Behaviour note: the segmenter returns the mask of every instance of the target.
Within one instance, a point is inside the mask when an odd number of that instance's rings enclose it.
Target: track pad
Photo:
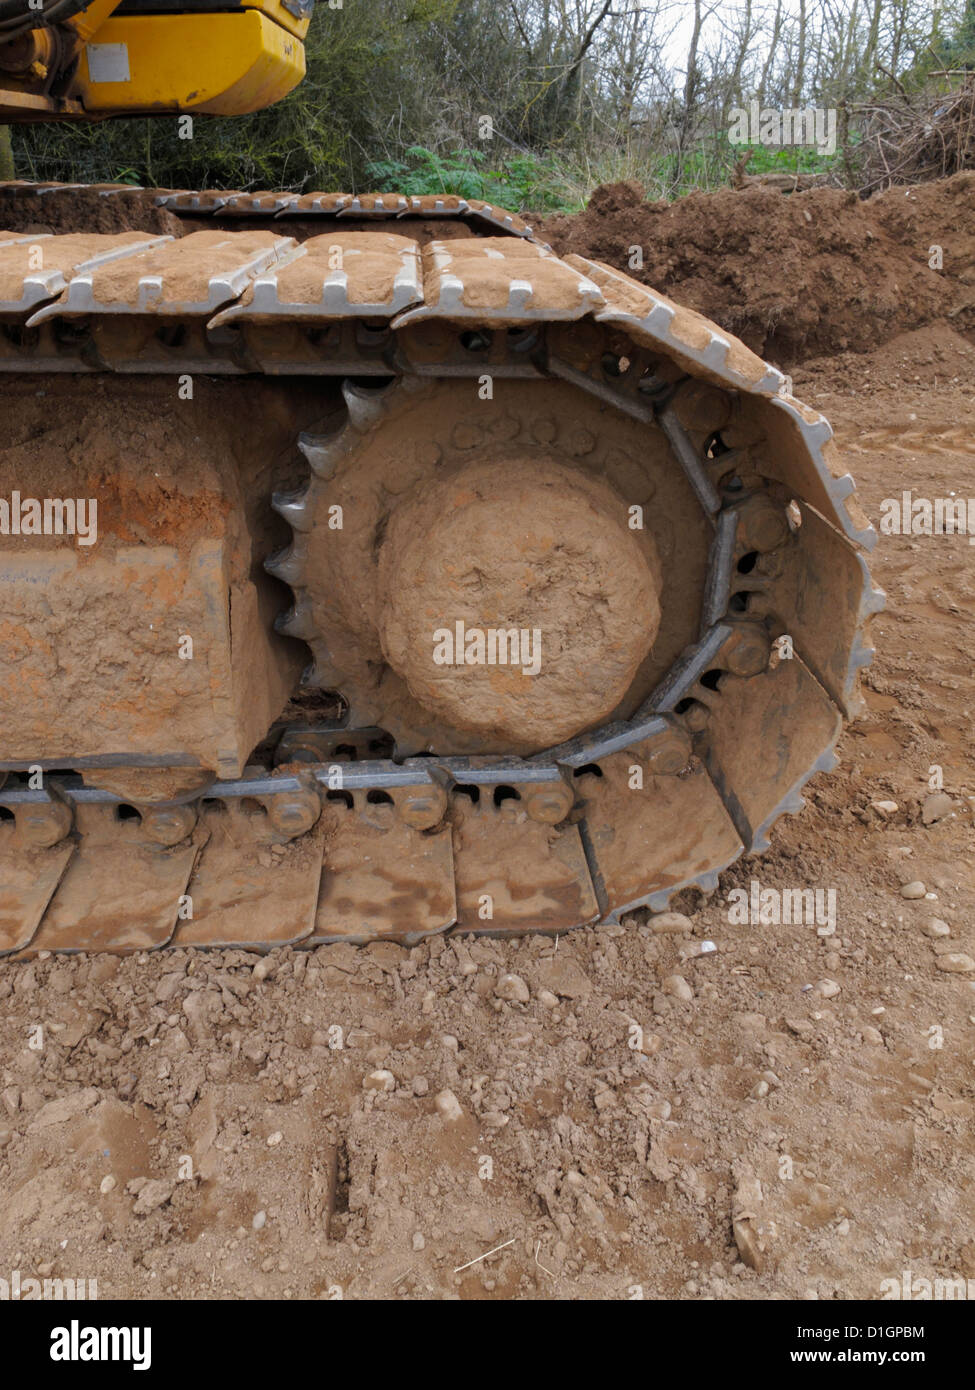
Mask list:
[[[13,825],[0,833],[0,955],[27,948],[34,936],[50,901],[65,873],[74,849],[73,843],[69,840],[47,850],[19,845]]]
[[[114,806],[79,807],[75,819],[83,837],[31,943],[31,951],[76,952],[108,951],[119,953],[156,949],[167,944],[173,933],[198,849],[194,842],[166,850],[139,842],[134,822],[116,823]]]
[[[478,804],[456,815],[454,851],[458,906],[458,932],[500,935],[530,931],[557,932],[596,921],[600,914],[578,827],[571,824],[558,829],[529,819],[523,811]]]
[[[329,833],[314,933],[308,944],[315,945],[338,940],[362,942],[379,939],[389,939],[410,944],[423,937],[443,931],[457,920],[450,830],[430,834],[417,831],[396,818],[392,807],[370,806],[371,824],[352,811],[334,810],[334,831]]]
[[[261,810],[252,813],[230,800],[204,809],[199,828],[209,836],[188,888],[192,918],[181,919],[171,945],[179,947],[234,947],[240,949],[266,949],[299,941],[311,934],[321,875],[323,826],[321,822],[295,842],[278,843]]]

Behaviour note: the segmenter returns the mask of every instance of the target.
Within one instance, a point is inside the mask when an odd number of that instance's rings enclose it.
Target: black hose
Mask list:
[[[0,0],[0,43],[8,41],[32,30],[62,23],[88,8],[92,0],[54,0],[39,10],[31,9],[27,0]]]

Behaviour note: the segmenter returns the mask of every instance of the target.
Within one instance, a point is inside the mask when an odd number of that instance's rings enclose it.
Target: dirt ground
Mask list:
[[[690,894],[678,914],[550,939],[434,939],[416,948],[335,946],[262,958],[235,951],[38,960],[0,968],[0,1277],[96,1278],[100,1298],[881,1298],[890,1279],[975,1277],[975,732],[971,625],[975,617],[975,566],[968,536],[882,536],[871,565],[889,603],[872,628],[878,657],[864,679],[865,713],[841,740],[839,770],[810,783],[805,811],[778,824],[769,854],[733,866],[710,901]],[[765,351],[794,374],[796,394],[828,415],[875,523],[886,497],[975,497],[974,182],[967,178],[847,209],[819,193],[787,198],[761,191],[694,199],[693,218],[726,236],[763,201],[761,244],[791,247],[788,257],[764,261],[766,303],[787,305]],[[574,225],[562,220],[559,249],[587,250],[625,268],[632,240],[653,241],[651,257],[672,258],[667,208],[612,207],[612,190]],[[836,927],[735,924],[727,895],[755,881],[763,888],[835,890]],[[683,298],[735,329],[743,325],[729,286],[757,280],[755,228],[736,252],[696,261]],[[870,230],[904,252],[859,263],[845,236]],[[796,265],[806,264],[816,303],[790,321]],[[824,211],[805,256],[803,198]],[[933,241],[944,246],[944,271],[926,266]],[[679,294],[675,270],[659,286]]]

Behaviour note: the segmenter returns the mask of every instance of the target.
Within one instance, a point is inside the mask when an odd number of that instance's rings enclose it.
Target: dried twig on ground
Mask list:
[[[861,192],[872,192],[897,184],[909,184],[947,177],[967,169],[975,169],[975,74],[965,73],[961,83],[949,92],[894,93],[889,98],[859,105],[855,110],[860,119],[862,135]]]

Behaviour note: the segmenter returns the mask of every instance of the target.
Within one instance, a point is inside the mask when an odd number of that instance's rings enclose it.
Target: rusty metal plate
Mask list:
[[[423,937],[446,930],[457,920],[451,838],[449,829],[430,834],[419,832],[397,819],[392,807],[377,806],[368,808],[371,824],[352,811],[337,810],[331,818],[334,828],[329,831],[314,933],[308,944],[314,945],[341,940],[359,942],[386,938],[410,944]]]
[[[111,263],[159,247],[174,240],[171,236],[158,236],[137,232],[117,234],[76,234],[60,235],[40,234],[0,244],[0,314],[11,315],[24,314],[61,294],[75,274],[84,274]]]
[[[614,919],[627,910],[647,903],[654,911],[665,909],[671,894],[692,883],[705,888],[716,886],[718,872],[739,856],[744,847],[704,767],[700,765],[681,776],[651,776],[633,751],[616,754],[601,760],[602,777],[591,774],[578,778],[577,793],[585,802],[586,827],[604,889],[607,916]]]
[[[31,943],[31,951],[74,952],[108,951],[120,954],[159,948],[169,943],[199,848],[192,841],[168,850],[140,843],[136,821],[117,821],[114,805],[77,807],[75,820],[82,839]]]
[[[540,244],[510,237],[432,241],[423,248],[424,304],[399,315],[393,326],[398,328],[423,317],[461,321],[467,319],[515,324],[528,320],[576,320],[604,305],[601,290],[589,279]]]
[[[479,199],[468,199],[466,214],[471,221],[509,232],[514,235],[525,238],[533,236],[533,228],[519,216],[500,207]]]
[[[178,214],[208,215],[221,211],[231,197],[236,196],[237,190],[223,190],[218,192],[211,190],[196,191],[184,190],[158,190],[154,200],[156,205]]]
[[[457,932],[496,935],[513,935],[531,931],[558,932],[599,920],[600,912],[578,827],[572,824],[558,829],[528,819],[523,811],[478,804],[454,813],[454,862],[457,891]]]
[[[171,944],[182,947],[238,947],[242,949],[265,949],[300,941],[312,932],[322,870],[323,822],[296,841],[284,843],[273,833],[262,810],[227,801],[205,807],[198,829],[208,836],[187,890],[192,916],[180,919]]]
[[[244,292],[239,302],[222,311],[210,322],[211,329],[229,321],[266,322],[282,316],[317,321],[350,316],[389,317],[422,300],[423,294],[419,245],[411,238],[379,232],[336,232],[307,239],[295,256],[282,265],[258,276]]]
[[[605,307],[596,317],[599,322],[621,325],[640,345],[662,349],[693,375],[752,391],[775,391],[785,382],[783,375],[754,354],[738,339],[695,311],[679,305],[665,296],[602,262],[571,254],[564,261],[596,284],[605,296]]]
[[[768,847],[768,830],[780,814],[802,810],[801,786],[817,771],[830,771],[837,764],[833,748],[842,728],[842,716],[831,698],[796,655],[759,676],[746,679],[725,673],[709,706],[707,768],[748,850],[761,851]]]
[[[295,201],[282,211],[280,215],[286,218],[291,215],[312,216],[336,216],[339,211],[350,203],[353,195],[340,193],[333,193],[312,191],[299,196]]]
[[[401,215],[431,217],[458,217],[470,215],[471,208],[467,201],[458,195],[440,194],[413,195],[408,198],[408,209]]]
[[[15,828],[11,825],[0,832],[0,956],[23,949],[29,945],[66,870],[74,849],[73,842],[68,841],[48,850],[28,847],[18,843]]]
[[[33,325],[47,318],[93,314],[158,315],[179,317],[210,315],[240,295],[254,277],[297,248],[294,239],[262,231],[229,232],[204,230],[73,277],[60,299],[43,307],[28,322]]]
[[[345,196],[337,210],[338,217],[383,218],[399,215],[407,210],[409,205],[408,200],[404,195],[396,193],[367,193],[365,194]]]
[[[781,573],[765,578],[761,557],[752,576],[757,587],[748,613],[771,614],[784,633],[791,638],[795,649],[848,718],[855,717],[861,707],[857,687],[860,670],[871,662],[873,651],[864,643],[862,629],[868,618],[884,607],[884,594],[873,587],[867,567],[858,551],[814,511],[800,503],[801,525],[781,558]]]
[[[293,206],[298,200],[298,194],[272,191],[257,191],[249,193],[235,193],[228,196],[220,211],[221,217],[273,216]]]
[[[833,430],[821,414],[787,394],[763,397],[743,395],[741,401],[743,426],[747,429],[760,431],[759,439],[750,450],[750,458],[758,473],[783,483],[798,498],[812,506],[855,544],[868,551],[876,544],[877,534],[855,496],[855,480],[844,468],[843,461],[833,441]]]

